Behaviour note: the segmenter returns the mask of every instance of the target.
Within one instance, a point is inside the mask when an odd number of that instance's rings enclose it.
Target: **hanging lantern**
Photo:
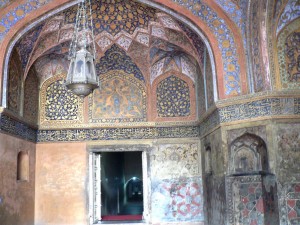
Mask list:
[[[80,2],[78,5],[78,9],[77,13],[76,20],[73,37],[70,46],[69,54],[70,64],[66,80],[66,87],[70,90],[75,94],[81,97],[84,97],[90,94],[95,88],[99,87],[99,82],[96,73],[94,61],[95,59],[95,45],[93,32],[93,28],[91,7],[90,0],[89,1],[90,11],[87,15],[87,5],[85,1]]]

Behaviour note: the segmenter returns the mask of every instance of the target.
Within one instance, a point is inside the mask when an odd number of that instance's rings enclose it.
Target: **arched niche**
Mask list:
[[[188,77],[177,71],[171,70],[162,75],[155,79],[152,85],[151,91],[152,103],[151,114],[153,121],[181,121],[179,120],[191,121],[196,119],[196,103],[195,86],[192,80]],[[185,111],[180,111],[185,105]],[[173,92],[173,87],[176,87],[176,91]]]
[[[229,174],[248,174],[264,172],[268,172],[269,170],[268,160],[267,149],[266,145],[263,139],[258,136],[254,135],[255,134],[246,133],[234,140],[230,145]]]
[[[70,124],[83,123],[83,103],[80,98],[67,89],[64,84],[65,75],[66,74],[62,73],[49,78],[41,84],[40,95],[40,99],[39,122],[41,127],[59,127],[66,126]]]
[[[27,152],[21,151],[18,153],[17,160],[17,180],[20,181],[28,181],[29,179],[29,156]]]
[[[212,146],[208,145],[206,146],[205,147],[204,163],[205,173],[207,175],[211,175],[212,173],[212,162],[211,151],[211,147]]]
[[[138,201],[142,201],[143,195],[143,183],[141,179],[134,177],[127,182],[126,187],[125,197],[125,201],[132,202]]]

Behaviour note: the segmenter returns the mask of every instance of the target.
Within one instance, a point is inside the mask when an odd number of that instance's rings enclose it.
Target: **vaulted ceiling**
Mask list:
[[[197,74],[197,68],[202,69],[204,44],[202,40],[189,28],[170,16],[155,9],[130,0],[100,1],[92,1],[94,32],[97,52],[96,63],[104,56],[106,51],[114,45],[116,45],[126,53],[139,67],[146,78],[152,81],[158,76],[168,70],[173,69],[185,74],[195,81]],[[67,56],[76,18],[77,4],[53,16],[32,29],[19,40],[15,47],[19,55],[24,73],[24,80],[31,67],[35,68],[38,76],[41,83],[52,75],[56,69],[67,71],[68,63]]]

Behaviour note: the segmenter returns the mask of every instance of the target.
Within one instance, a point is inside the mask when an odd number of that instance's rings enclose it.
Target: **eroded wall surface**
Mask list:
[[[275,135],[275,147],[278,152],[277,157],[277,166],[276,170],[277,174],[279,189],[278,193],[279,197],[280,221],[281,225],[286,224],[292,225],[300,223],[300,158],[300,123],[295,122],[285,123],[283,122],[278,124]]]
[[[205,178],[204,183],[205,190],[204,194],[205,198],[205,206],[207,218],[207,224],[214,225],[225,224],[226,220],[226,213],[225,215],[226,207],[225,180],[225,174],[224,176],[225,166],[224,156],[222,149],[223,149],[221,129],[217,129],[217,130],[208,135],[201,140],[202,148],[202,155],[204,156],[202,162],[205,173],[204,174]],[[211,151],[210,154],[206,154],[206,151]]]
[[[24,140],[0,133],[0,225],[32,225],[34,222],[34,194],[35,190],[34,186],[35,182],[35,144]],[[17,165],[18,153],[22,151],[29,155],[29,169],[28,180],[17,180]]]
[[[158,224],[165,222],[173,223],[178,222],[184,223],[189,222],[198,222],[198,224],[204,223],[204,214],[203,183],[201,171],[201,158],[199,142],[183,140],[180,142],[174,143],[170,142],[160,143],[156,144],[150,155],[151,190],[150,205],[151,222]]]

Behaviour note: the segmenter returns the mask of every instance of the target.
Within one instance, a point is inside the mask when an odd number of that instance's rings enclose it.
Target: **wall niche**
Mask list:
[[[27,152],[21,151],[18,153],[17,160],[17,181],[28,181],[29,179],[29,156]]]
[[[263,139],[258,136],[248,133],[246,133],[234,140],[230,145],[230,153],[229,174],[250,174],[263,172],[267,172],[269,171],[267,151],[266,145]]]
[[[229,143],[229,153],[228,170],[229,174],[226,178],[226,197],[228,217],[227,218],[227,224],[233,225],[246,224],[256,224],[265,225],[270,224],[275,225],[279,225],[278,210],[277,181],[276,176],[269,172],[269,167],[267,150],[267,146],[264,140],[260,136],[246,132]]]

